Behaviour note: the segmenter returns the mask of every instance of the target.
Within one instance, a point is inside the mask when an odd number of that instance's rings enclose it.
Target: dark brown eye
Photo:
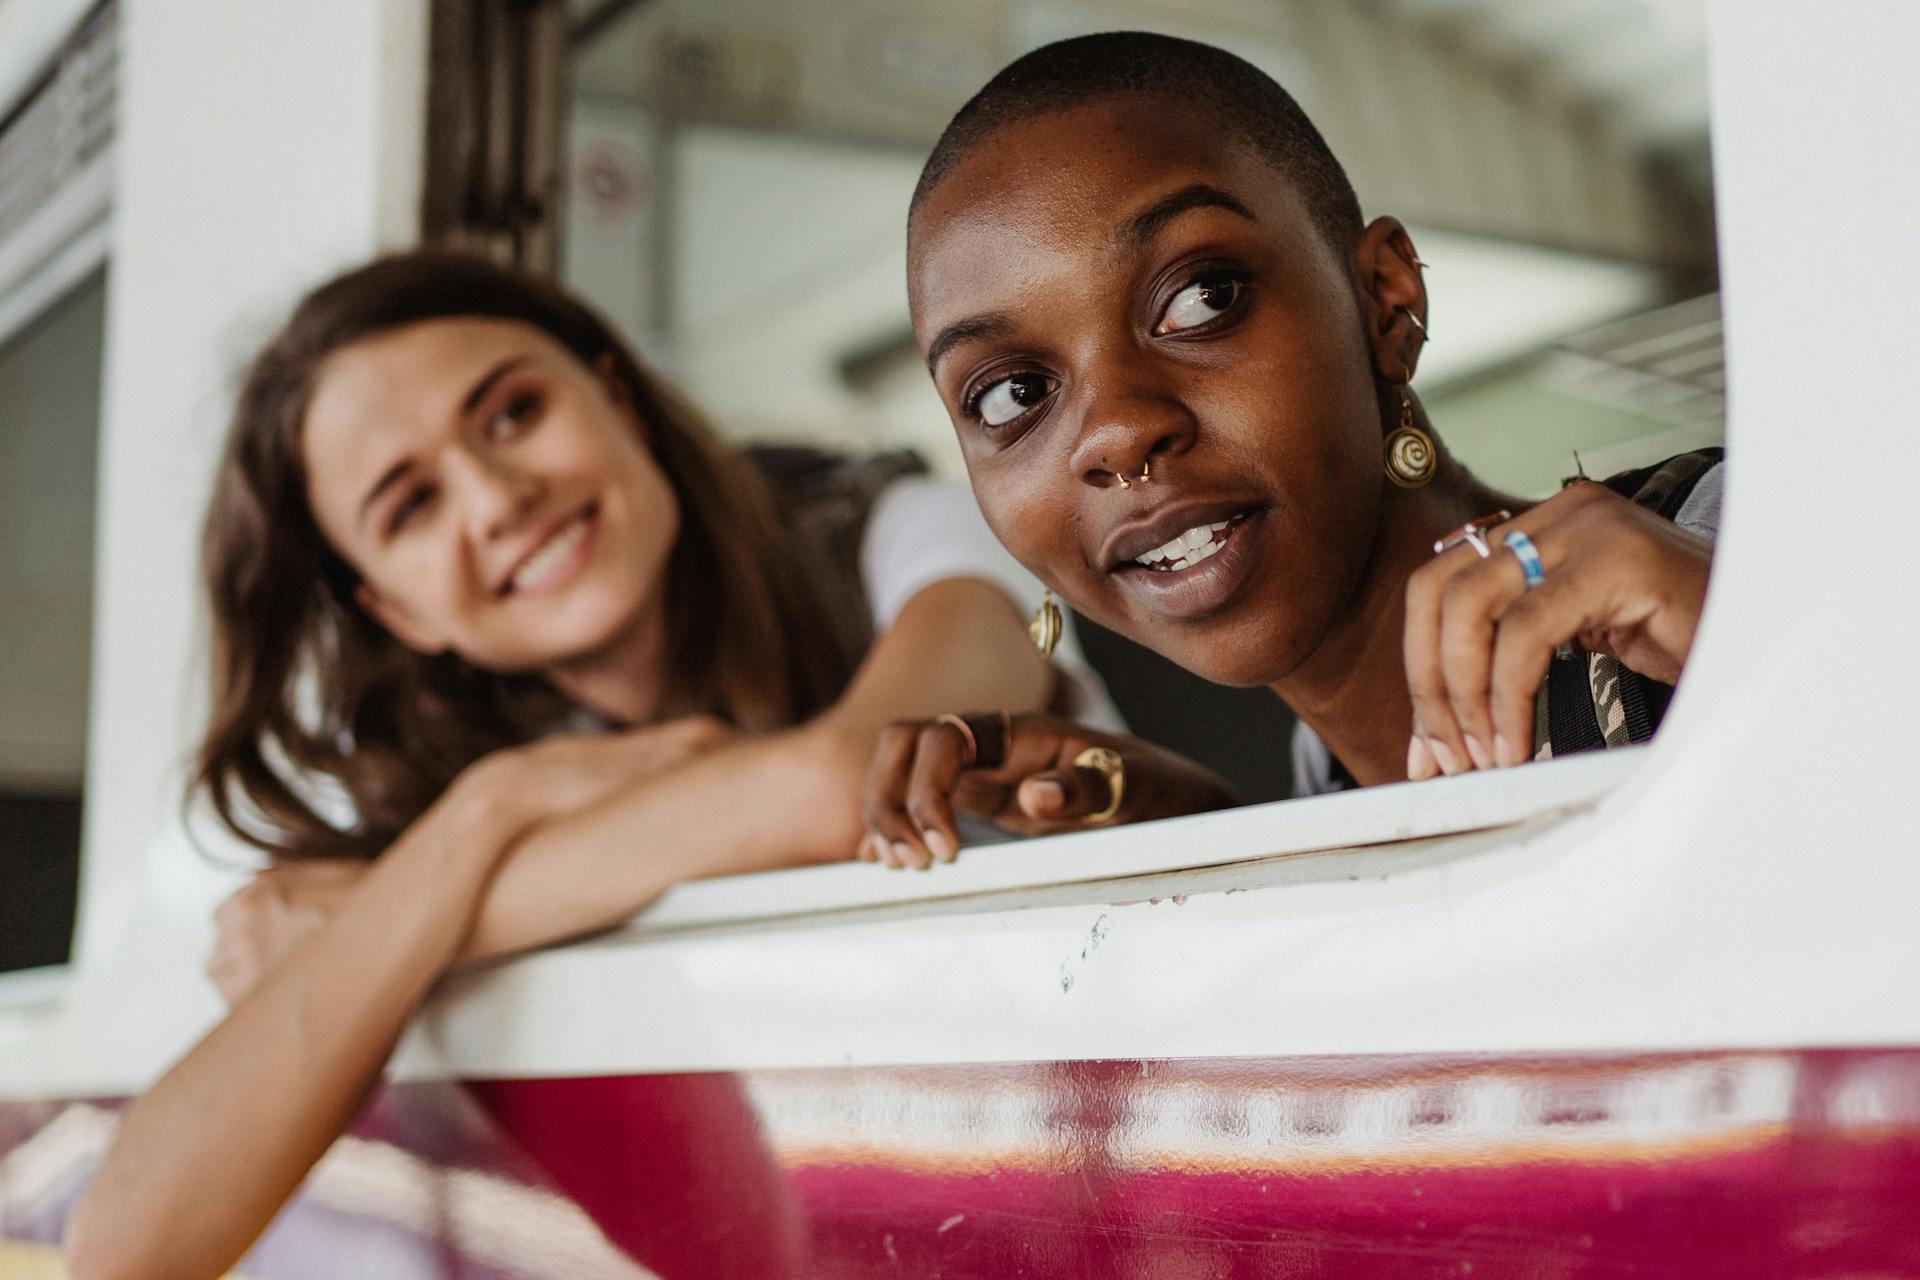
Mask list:
[[[986,425],[1001,426],[1016,420],[1051,393],[1050,380],[1038,374],[1018,374],[992,383],[975,401],[975,412]]]
[[[387,527],[390,535],[403,531],[426,507],[432,496],[432,490],[425,485],[410,491],[396,504],[389,518]]]
[[[1217,318],[1228,310],[1238,298],[1242,286],[1240,281],[1228,275],[1213,275],[1196,280],[1175,294],[1164,310],[1155,332],[1165,334],[1193,328]]]
[[[488,425],[488,433],[491,438],[498,439],[509,437],[532,421],[538,413],[542,403],[540,395],[536,392],[526,391],[515,395],[505,404]]]

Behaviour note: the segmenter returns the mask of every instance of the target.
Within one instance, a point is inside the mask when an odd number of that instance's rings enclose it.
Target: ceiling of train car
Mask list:
[[[1574,385],[1504,392],[1487,380],[1538,378],[1538,360],[1569,337],[1713,287],[1702,0],[574,0],[576,122],[598,119],[647,157],[634,180],[659,200],[640,259],[577,254],[571,279],[613,313],[734,432],[907,445],[957,469],[950,430],[918,360],[899,288],[905,201],[925,152],[954,110],[1005,61],[1051,40],[1091,30],[1153,29],[1227,46],[1269,71],[1301,99],[1347,167],[1368,212],[1395,212],[1411,226],[1431,267],[1436,341],[1420,367],[1424,391],[1479,395],[1471,416],[1488,456],[1523,456],[1514,441],[1539,436],[1535,410],[1566,420],[1516,486],[1530,491],[1564,473],[1565,452],[1698,425],[1587,393],[1631,380],[1587,361]],[[610,280],[634,296],[616,303]]]
[[[1703,0],[996,0],[573,0],[575,19],[592,34],[575,49],[574,82],[578,94],[643,102],[671,117],[923,150],[964,98],[1006,60],[1051,39],[1090,30],[1147,27],[1227,45],[1274,73],[1300,97],[1349,166],[1365,203],[1434,226],[1705,272],[1710,266]]]

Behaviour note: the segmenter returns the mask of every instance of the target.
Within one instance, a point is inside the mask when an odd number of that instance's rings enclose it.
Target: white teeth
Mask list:
[[[1136,558],[1133,562],[1149,568],[1175,571],[1189,567],[1212,556],[1225,543],[1217,540],[1217,535],[1228,528],[1231,520],[1206,525],[1196,526],[1181,533],[1160,546]]]
[[[512,590],[526,590],[537,589],[548,575],[553,572],[584,537],[587,531],[585,518],[578,518],[550,539],[515,571],[509,585]]]

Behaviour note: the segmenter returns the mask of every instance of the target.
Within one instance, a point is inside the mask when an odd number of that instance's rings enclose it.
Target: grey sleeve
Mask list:
[[[1715,465],[1698,480],[1685,502],[1676,514],[1674,522],[1682,528],[1711,540],[1715,539],[1720,521],[1723,481],[1725,466],[1723,462]]]

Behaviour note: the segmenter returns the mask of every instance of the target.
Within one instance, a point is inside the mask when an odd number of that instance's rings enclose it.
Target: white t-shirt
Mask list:
[[[864,532],[859,567],[872,611],[875,635],[884,631],[913,596],[936,582],[958,578],[984,579],[1000,588],[1024,617],[1040,608],[1044,588],[1006,552],[987,525],[967,485],[924,477],[908,477],[889,484],[876,499]],[[1069,716],[1087,725],[1118,732],[1125,727],[1098,675],[1085,663],[1069,617],[1052,660],[1066,682]]]

